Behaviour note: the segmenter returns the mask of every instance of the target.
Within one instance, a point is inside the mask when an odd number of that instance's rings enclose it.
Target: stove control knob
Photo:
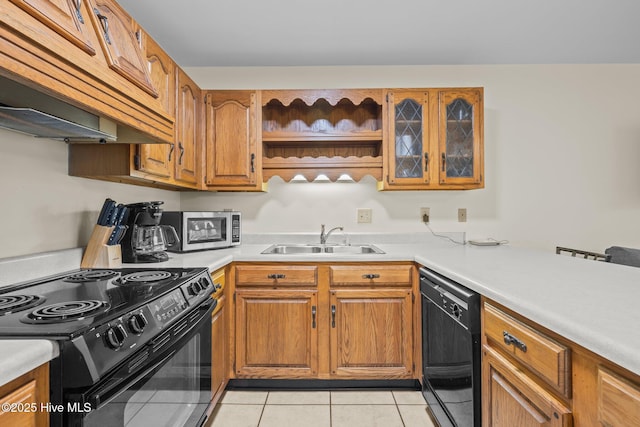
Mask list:
[[[460,307],[456,304],[454,302],[452,309],[453,314],[455,318],[460,319],[462,314],[461,311]]]
[[[143,333],[145,326],[149,323],[143,313],[133,314],[128,320],[127,323],[129,330],[135,334],[139,335]]]
[[[118,325],[110,327],[106,330],[105,335],[106,342],[107,346],[115,350],[116,350],[123,346],[125,340],[127,336],[125,329],[122,324],[118,324]]]
[[[189,295],[194,296],[198,294],[201,290],[200,286],[198,282],[195,282],[187,286],[187,291]]]
[[[201,289],[204,290],[208,288],[209,286],[209,281],[205,278],[203,277],[199,280]]]

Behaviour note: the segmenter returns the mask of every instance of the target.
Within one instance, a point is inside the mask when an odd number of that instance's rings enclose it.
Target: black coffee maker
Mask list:
[[[121,242],[123,263],[150,263],[167,261],[169,257],[166,251],[169,247],[178,246],[179,238],[174,228],[167,225],[159,225],[162,214],[161,205],[165,202],[159,201],[153,201],[126,205],[129,211],[127,222],[128,228]]]

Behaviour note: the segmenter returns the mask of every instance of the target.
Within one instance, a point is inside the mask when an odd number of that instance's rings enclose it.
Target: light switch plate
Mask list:
[[[357,210],[357,223],[371,223],[372,221],[372,209],[370,208],[360,208],[358,209]]]

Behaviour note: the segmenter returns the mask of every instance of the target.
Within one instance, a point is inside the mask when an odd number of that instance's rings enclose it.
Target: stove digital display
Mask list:
[[[149,305],[149,307],[154,318],[159,322],[166,323],[172,319],[187,308],[187,303],[181,291],[180,290],[176,290]]]

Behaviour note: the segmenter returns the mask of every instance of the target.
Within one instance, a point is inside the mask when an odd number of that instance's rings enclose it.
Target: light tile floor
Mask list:
[[[233,391],[226,391],[207,423],[206,427],[371,427],[435,427],[427,412],[427,405],[420,391]]]

